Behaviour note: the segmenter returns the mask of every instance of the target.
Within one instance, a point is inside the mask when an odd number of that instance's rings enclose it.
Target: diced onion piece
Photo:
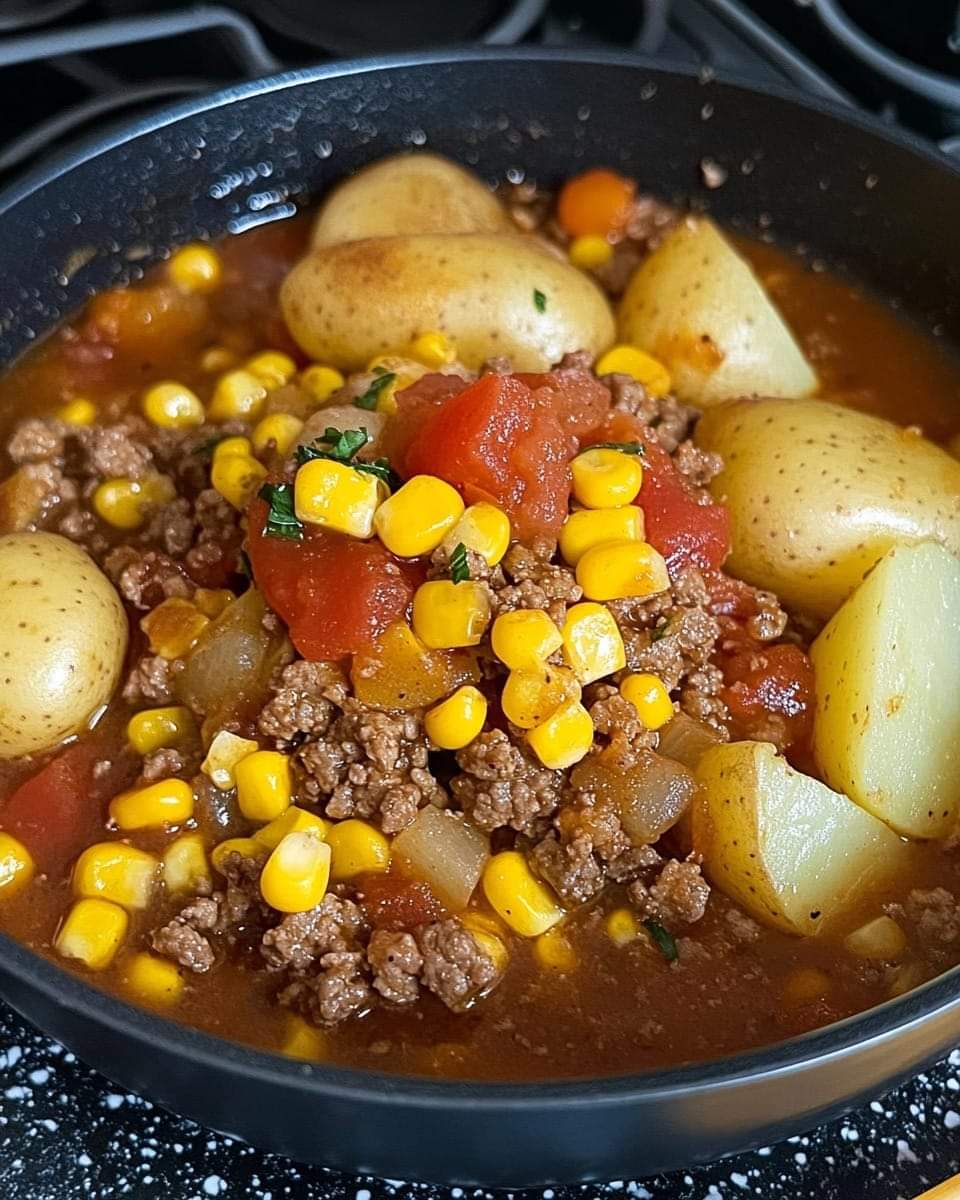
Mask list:
[[[890,961],[901,957],[907,947],[907,939],[900,925],[889,916],[884,915],[867,922],[846,936],[844,943],[847,950],[857,957],[872,960]]]
[[[703,754],[712,746],[722,741],[720,735],[713,729],[679,711],[667,724],[660,729],[658,751],[662,756],[674,760],[695,771]]]
[[[475,889],[489,855],[488,839],[462,816],[428,806],[421,810],[414,822],[397,836],[393,843],[394,861],[403,872],[427,883],[439,899],[450,909],[459,910],[466,907]]]

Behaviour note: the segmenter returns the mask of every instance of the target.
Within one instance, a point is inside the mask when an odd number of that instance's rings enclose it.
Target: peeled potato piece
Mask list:
[[[764,924],[796,934],[814,935],[866,891],[881,884],[904,863],[905,845],[887,826],[826,785],[791,768],[770,743],[738,742],[715,746],[704,753],[696,775],[701,788],[693,808],[692,838],[695,850],[703,856],[705,868],[713,883]]]
[[[818,379],[753,270],[711,221],[689,219],[678,226],[635,272],[621,302],[618,319],[620,339],[650,352],[669,369],[678,398],[705,408],[733,397],[752,394],[802,398],[816,390]]]
[[[119,677],[127,648],[128,622],[116,590],[89,556],[66,538],[47,533],[15,533],[0,537],[0,760],[48,750],[84,727],[94,712],[111,698]]]
[[[318,247],[373,237],[419,234],[502,233],[510,232],[511,224],[500,202],[478,177],[450,160],[428,153],[414,153],[391,156],[363,169],[336,187],[320,210],[313,228],[312,245]]]
[[[892,545],[934,539],[960,554],[960,463],[932,442],[882,419],[823,401],[741,400],[706,412],[696,428],[695,439],[702,448],[721,454],[726,466],[710,486],[715,497],[730,506],[732,551],[725,567],[749,583],[775,591],[787,605],[814,616],[829,617]]]
[[[943,837],[955,822],[960,804],[960,561],[937,543],[893,548],[828,623],[810,649],[817,684],[813,743],[816,762],[827,781],[903,835],[920,838]]]
[[[567,352],[582,349],[597,353],[613,341],[614,323],[607,301],[596,285],[577,269],[542,252],[529,240],[480,234],[378,238],[341,244],[313,252],[294,266],[281,287],[281,304],[288,328],[303,350],[316,359],[349,371],[363,368],[372,358],[409,344],[417,335],[434,329],[447,335],[456,346],[458,360],[473,371],[492,356],[507,355],[516,371],[546,370]]]

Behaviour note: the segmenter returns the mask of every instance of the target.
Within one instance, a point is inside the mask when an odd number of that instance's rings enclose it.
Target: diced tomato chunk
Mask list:
[[[783,748],[803,743],[809,738],[813,714],[814,674],[809,658],[797,645],[787,643],[769,646],[751,642],[745,638],[727,643],[721,662],[725,683],[722,696],[730,712],[732,731],[736,737],[773,741]]]
[[[314,661],[342,659],[372,642],[390,623],[405,616],[414,593],[425,576],[422,564],[397,559],[377,540],[361,541],[309,526],[301,543],[263,533],[267,505],[257,497],[250,505],[248,546],[255,579],[269,604],[287,624],[292,642],[304,658]]]
[[[102,817],[99,803],[92,799],[93,767],[97,757],[96,747],[87,740],[69,746],[18,787],[0,811],[0,828],[14,836],[26,846],[40,870],[50,872],[58,871],[88,842],[94,840]]]
[[[518,374],[513,377],[520,380],[534,391],[538,398],[550,404],[566,429],[574,439],[579,439],[597,427],[609,413],[610,393],[589,370],[561,367],[551,372],[538,374]],[[577,448],[572,445],[571,454]]]
[[[630,414],[615,412],[602,424],[584,437],[581,444],[585,446],[600,442],[639,442],[643,447],[644,480],[636,502],[644,512],[647,541],[664,556],[671,576],[675,578],[686,566],[695,566],[705,570],[716,570],[729,552],[730,529],[729,512],[725,506],[713,503],[701,504],[689,493],[671,458],[646,424]]]
[[[373,928],[395,931],[406,931],[439,919],[445,915],[444,907],[437,899],[428,884],[410,879],[402,875],[392,872],[387,874],[367,874],[359,880],[359,904]]]
[[[458,393],[448,396],[425,414],[402,455],[394,461],[402,475],[431,474],[441,477],[459,489],[468,503],[484,500],[497,504],[509,514],[517,537],[526,538],[545,533],[556,533],[566,516],[570,487],[569,457],[574,445],[558,411],[554,389],[539,389],[535,393],[519,377],[489,374]],[[400,421],[405,421],[410,388],[399,399]],[[424,402],[415,396],[418,409]]]

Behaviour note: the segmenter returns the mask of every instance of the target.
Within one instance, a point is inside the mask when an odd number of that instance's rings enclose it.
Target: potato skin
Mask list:
[[[315,221],[311,242],[314,248],[373,237],[423,234],[508,233],[512,226],[500,202],[477,176],[448,159],[428,153],[413,152],[391,156],[366,167],[337,186],[323,205]]]
[[[696,773],[700,789],[692,810],[692,843],[713,883],[764,924],[793,934],[815,935],[846,910],[854,899],[884,882],[905,865],[904,844],[887,826],[823,783],[791,768],[770,743],[743,741],[714,746],[705,752]]]
[[[715,498],[730,506],[733,547],[726,567],[749,583],[775,591],[788,606],[811,615],[829,618],[892,545],[934,539],[960,554],[960,464],[938,446],[883,419],[825,402],[762,398],[740,400],[706,412],[694,432],[697,445],[724,456],[725,468],[710,486]]]
[[[960,561],[935,542],[893,548],[834,616],[810,647],[817,685],[813,745],[816,762],[826,781],[906,837],[941,838],[954,826],[960,803]]]
[[[741,395],[804,397],[816,390],[818,380],[776,308],[747,263],[711,221],[689,219],[678,226],[635,272],[620,304],[618,319],[620,340],[636,344],[662,361],[670,371],[678,398],[704,408]]]
[[[3,686],[0,695],[0,760],[47,750],[81,729],[96,709],[109,700],[117,684],[124,661],[128,638],[128,621],[115,588],[86,553],[66,538],[47,533],[14,533],[0,537],[0,659]]]
[[[595,284],[575,268],[542,252],[528,238],[467,234],[455,236],[431,235],[361,240],[330,247],[309,254],[290,271],[281,288],[281,304],[288,328],[305,353],[348,371],[362,368],[374,357],[407,345],[419,334],[433,329],[445,333],[456,344],[458,360],[474,371],[490,356],[507,355],[517,371],[536,371],[548,368],[567,352],[583,348],[596,354],[613,342],[614,322],[607,301]],[[542,313],[535,302],[535,290],[546,296]]]

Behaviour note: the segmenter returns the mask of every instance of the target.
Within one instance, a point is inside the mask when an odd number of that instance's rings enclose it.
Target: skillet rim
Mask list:
[[[597,1109],[634,1100],[692,1096],[763,1079],[788,1078],[819,1062],[837,1061],[904,1036],[924,1022],[960,1010],[960,964],[909,993],[809,1033],[736,1054],[680,1066],[630,1074],[535,1081],[484,1082],[386,1073],[359,1068],[306,1063],[199,1030],[122,1000],[41,956],[0,931],[2,970],[53,1003],[143,1045],[162,1040],[165,1050],[187,1056],[192,1062],[334,1098],[392,1107],[405,1099],[419,1107],[461,1111],[581,1108]],[[0,220],[16,206],[82,164],[178,122],[253,97],[321,81],[374,72],[478,62],[557,62],[590,66],[610,66],[668,76],[699,77],[696,67],[663,65],[648,55],[521,46],[508,48],[469,47],[363,58],[297,69],[241,83],[169,106],[101,134],[91,135],[72,150],[55,155],[0,191]],[[913,134],[838,103],[805,96],[786,86],[756,83],[735,73],[721,72],[710,76],[709,83],[771,97],[834,119],[909,152],[954,175],[960,175],[960,164]]]

